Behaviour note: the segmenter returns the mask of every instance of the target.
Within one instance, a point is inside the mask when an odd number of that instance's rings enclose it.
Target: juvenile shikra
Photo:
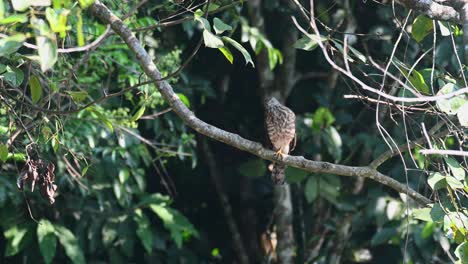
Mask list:
[[[295,138],[295,116],[294,112],[282,104],[275,98],[273,97],[265,99],[265,113],[267,133],[277,155],[282,156],[289,153],[291,144]],[[274,163],[273,165],[271,179],[276,184],[283,184],[285,179],[285,173],[286,165],[279,163]]]

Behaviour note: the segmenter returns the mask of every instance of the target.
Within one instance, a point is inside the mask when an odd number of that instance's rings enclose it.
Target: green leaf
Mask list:
[[[430,187],[434,190],[440,189],[445,187],[446,185],[446,177],[441,174],[437,172],[435,172],[430,175],[427,181]]]
[[[227,46],[223,46],[223,47],[218,48],[230,63],[233,64],[233,56],[231,52],[228,48]]]
[[[292,183],[299,183],[303,181],[308,175],[309,173],[303,170],[293,167],[287,167],[285,171],[286,179],[287,177],[287,182]]]
[[[152,253],[153,241],[153,235],[151,231],[151,225],[147,217],[142,213],[141,209],[136,209],[135,211],[134,220],[137,224],[137,228],[136,233],[144,247],[146,251],[150,254]]]
[[[198,17],[200,18],[196,18],[197,21],[201,23],[205,31],[206,30],[210,32],[211,32],[211,27],[209,22],[206,18],[202,17]]]
[[[28,19],[27,15],[23,14],[13,14],[15,15],[11,15],[5,18],[0,19],[0,25],[3,25],[15,23],[24,23],[28,21]]]
[[[0,144],[0,161],[4,162],[5,161],[7,160],[9,152],[8,153],[8,149],[7,145],[3,144]]]
[[[113,242],[116,240],[119,235],[118,232],[119,221],[115,218],[110,218],[103,226],[101,232],[103,245],[107,247],[111,247]]]
[[[35,103],[36,103],[41,99],[42,95],[42,89],[40,81],[37,76],[33,75],[30,78],[29,83],[31,95],[32,102]]]
[[[6,56],[15,52],[21,47],[23,43],[26,39],[25,35],[21,34],[17,34],[10,36],[0,39],[0,57],[2,57]]]
[[[114,128],[112,122],[105,116],[101,113],[99,109],[92,107],[88,107],[90,108],[86,108],[92,113],[95,114],[98,119],[108,127],[112,134],[114,132]],[[76,101],[77,96],[82,96],[78,94],[75,94],[75,96],[74,98],[72,94],[72,98]],[[87,93],[86,93],[83,99],[79,97],[78,99],[82,100],[86,97]],[[79,92],[68,92],[70,93],[81,93]]]
[[[307,51],[311,51],[317,48],[318,47],[318,43],[317,39],[319,38],[312,38],[305,36],[307,37],[303,37],[297,40],[294,45],[294,48],[299,49],[305,50]]]
[[[332,203],[337,204],[337,200],[336,200],[340,193],[339,191],[340,187],[340,181],[338,177],[334,175],[324,175],[318,179],[318,184],[319,192],[320,196]]]
[[[312,203],[317,197],[319,192],[318,191],[318,182],[317,177],[311,176],[308,179],[304,188],[304,192],[306,199],[308,203]]]
[[[333,158],[334,156],[335,161],[337,161],[341,160],[342,156],[342,141],[341,137],[339,133],[334,126],[330,126],[326,128],[323,134],[322,132],[322,136],[324,140],[328,153],[332,155]]]
[[[79,2],[82,8],[84,9],[90,6],[94,3],[94,0],[79,0]]]
[[[13,256],[19,253],[24,247],[27,234],[29,230],[26,228],[21,228],[17,226],[13,226],[13,227],[9,229],[4,232],[4,235],[7,240],[5,252],[5,256]]]
[[[53,8],[48,7],[45,12],[46,16],[46,17],[53,32],[58,33],[59,33],[61,38],[63,38],[66,36],[66,32],[68,28],[67,25],[67,17],[70,12],[69,10],[65,9],[61,9],[60,11],[52,9]]]
[[[455,115],[459,112],[458,111],[467,101],[464,96],[465,95],[458,95],[460,96],[456,96],[449,99],[441,99],[436,101],[438,107],[441,111],[446,113],[449,115]],[[455,91],[458,90],[458,86],[452,83],[447,83],[437,92],[437,96],[450,93]]]
[[[319,131],[323,128],[326,128],[330,126],[334,123],[336,119],[335,118],[329,109],[324,107],[319,107],[314,113],[312,120],[313,120],[312,127],[314,130]]]
[[[227,42],[239,51],[240,51],[242,55],[243,55],[246,62],[246,64],[251,63],[251,64],[255,68],[254,63],[250,55],[246,49],[240,44],[236,41],[231,38],[224,36],[223,35],[222,39]]]
[[[416,70],[413,69],[413,70],[410,75],[411,76],[407,76],[410,82],[416,89],[422,93],[427,94],[431,93],[430,92],[430,89],[428,85],[425,82],[423,75]]]
[[[382,228],[382,229],[375,233],[371,240],[371,244],[372,246],[376,246],[384,243],[390,240],[394,237],[398,235],[398,232],[396,228],[390,227],[385,227],[387,228]]]
[[[128,169],[122,169],[119,171],[119,175],[118,175],[120,183],[122,183],[122,184],[126,182],[130,176],[130,173]]]
[[[140,119],[143,115],[145,111],[146,107],[145,105],[142,105],[135,113],[130,120],[130,121],[134,122]]]
[[[253,159],[243,163],[239,166],[239,171],[243,176],[250,177],[260,177],[265,175],[266,171],[266,167],[265,162],[261,159]]]
[[[81,13],[81,9],[78,9],[77,13],[76,15],[78,19],[76,27],[77,37],[78,46],[84,46],[85,42],[84,40],[83,27],[83,21]]]
[[[441,35],[444,36],[448,36],[452,33],[450,33],[450,28],[449,30],[450,25],[449,22],[445,22],[441,21],[438,20],[437,22],[440,28]]]
[[[17,68],[12,68],[9,66],[7,66],[7,70],[3,75],[5,81],[12,86],[16,88],[17,87],[19,87],[22,83],[24,79],[24,75],[23,71]]]
[[[84,264],[86,263],[84,255],[80,247],[79,246],[78,241],[72,232],[65,227],[60,225],[54,225],[55,233],[55,234],[59,240],[60,244],[64,247],[65,251],[66,254],[71,261],[75,264]]]
[[[414,209],[412,212],[413,217],[416,219],[417,219],[428,222],[432,222],[432,219],[430,214],[432,208],[426,207],[427,208],[422,208]]]
[[[468,102],[465,102],[462,107],[459,108],[457,113],[457,117],[459,122],[461,125],[461,126],[468,127]]]
[[[224,31],[228,31],[232,30],[232,28],[231,26],[226,24],[221,20],[219,18],[215,17],[213,27],[216,33],[216,34],[220,34],[224,32]]]
[[[464,186],[459,180],[454,177],[450,176],[446,176],[446,181],[449,186],[453,189],[463,189],[464,187]]]
[[[435,223],[431,221],[426,223],[424,227],[421,232],[421,236],[424,240],[425,239],[431,236],[434,232],[435,227]]]
[[[59,147],[60,143],[58,137],[58,135],[56,135],[52,138],[51,143],[54,153],[56,153]]]
[[[222,40],[220,38],[209,31],[208,30],[204,30],[203,33],[204,42],[206,47],[213,48],[219,48],[224,46],[224,44]]]
[[[411,31],[412,36],[417,42],[421,42],[428,34],[432,32],[433,28],[433,20],[423,15],[419,15],[414,21],[412,27],[412,33]]]
[[[468,242],[465,242],[461,244],[455,249],[455,256],[459,259],[461,263],[468,263]]]
[[[51,263],[55,255],[56,251],[57,238],[54,233],[55,231],[54,227],[51,222],[43,218],[39,223],[37,227],[37,234],[40,252],[43,257],[45,263]]]
[[[19,11],[21,12],[26,10],[31,4],[30,5],[29,0],[12,0],[11,2],[14,10]]]
[[[56,63],[58,56],[57,45],[56,41],[55,36],[50,30],[45,21],[41,19],[30,19],[35,28],[36,36],[36,43],[38,47],[39,61],[40,61],[41,69],[44,72],[52,68],[52,66]]]
[[[187,97],[183,94],[181,93],[177,93],[177,94],[180,99],[184,104],[186,106],[190,108],[190,102]]]
[[[72,98],[75,102],[79,103],[84,101],[88,95],[89,94],[85,91],[67,91],[67,92]]]
[[[444,159],[453,175],[456,179],[460,180],[464,180],[465,178],[465,171],[458,161],[451,157],[445,157]]]
[[[194,236],[198,237],[198,233],[193,226],[188,220],[188,219],[177,211],[177,210],[160,205],[152,204],[150,208],[163,222],[164,226],[169,230],[172,238],[176,244],[178,248],[182,247],[184,236],[187,237]]]

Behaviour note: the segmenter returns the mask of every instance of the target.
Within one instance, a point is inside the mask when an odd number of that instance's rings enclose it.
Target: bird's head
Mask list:
[[[274,97],[266,97],[265,100],[265,106],[268,107],[276,106],[277,105],[281,105],[279,101]]]

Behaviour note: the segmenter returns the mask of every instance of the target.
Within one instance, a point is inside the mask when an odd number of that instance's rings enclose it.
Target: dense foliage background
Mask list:
[[[467,176],[467,156],[423,155],[418,150],[427,148],[467,150],[468,105],[466,94],[434,102],[402,103],[389,101],[362,90],[360,86],[329,65],[322,52],[325,48],[340,67],[350,65],[352,73],[367,84],[399,97],[415,97],[405,86],[423,95],[441,95],[466,87],[461,26],[453,22],[437,21],[388,1],[315,1],[315,16],[322,38],[315,38],[308,21],[294,1],[102,1],[130,27],[185,105],[204,121],[268,146],[265,133],[262,100],[267,94],[277,96],[296,113],[297,145],[293,153],[314,160],[353,166],[367,166],[394,144],[418,144],[402,154],[394,153],[378,170],[407,185],[433,201],[425,207],[387,186],[362,178],[307,172],[294,168],[286,170],[292,212],[282,210],[274,188],[269,177],[269,162],[199,134],[185,125],[165,101],[155,85],[142,71],[129,47],[89,11],[93,0],[32,0],[0,0],[0,220],[0,247],[5,263],[166,263],[282,263],[277,231],[283,223],[277,219],[290,214],[294,244],[289,246],[297,263],[468,263]],[[295,17],[309,35],[299,31],[290,17]]]

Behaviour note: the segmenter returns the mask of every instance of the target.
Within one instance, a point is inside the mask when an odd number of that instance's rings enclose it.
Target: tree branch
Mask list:
[[[408,8],[413,9],[424,14],[430,18],[440,20],[449,21],[461,24],[463,23],[460,13],[454,8],[450,6],[443,5],[430,0],[397,0],[396,2]]]
[[[180,99],[174,92],[171,85],[166,81],[157,81],[163,77],[149,55],[129,28],[103,4],[100,1],[96,0],[90,8],[91,12],[105,23],[110,24],[112,29],[122,38],[133,52],[138,62],[148,77],[154,80],[157,85],[160,92],[176,114],[182,119],[185,124],[202,134],[216,140],[253,154],[259,157],[267,160],[286,163],[286,165],[302,169],[309,172],[334,174],[342,176],[356,176],[372,179],[393,189],[399,192],[407,194],[420,204],[426,205],[432,202],[429,199],[401,183],[375,170],[368,167],[356,167],[334,164],[326,162],[311,161],[299,156],[285,156],[282,161],[278,160],[274,151],[265,148],[260,144],[256,142],[248,140],[236,134],[228,132],[207,123],[196,117],[192,111],[188,109]]]

